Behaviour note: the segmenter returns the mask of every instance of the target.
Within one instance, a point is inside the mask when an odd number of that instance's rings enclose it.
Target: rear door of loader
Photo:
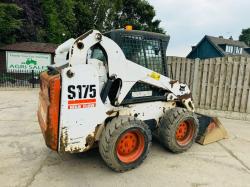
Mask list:
[[[59,132],[60,142],[60,152],[82,152],[87,150],[91,147],[93,142],[95,141],[94,136],[96,126],[103,123],[107,116],[105,107],[100,97],[99,82],[99,78],[97,70],[90,64],[83,64],[63,69],[61,73],[62,75],[62,95],[61,99],[60,122],[60,128]],[[72,74],[70,75],[69,70]]]
[[[39,100],[39,104],[37,113],[39,124],[45,140],[47,146],[53,150],[57,151],[58,147],[58,132],[59,120],[60,98],[60,92],[61,94],[60,86],[61,82],[60,78],[60,74],[53,75],[49,75],[48,72],[43,72],[40,76],[40,81],[41,79],[40,85]]]

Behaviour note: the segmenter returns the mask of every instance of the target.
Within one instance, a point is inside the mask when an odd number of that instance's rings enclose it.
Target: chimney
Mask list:
[[[218,37],[221,39],[223,39],[223,36],[221,35]]]
[[[231,36],[228,38],[231,40],[233,40],[233,37]]]

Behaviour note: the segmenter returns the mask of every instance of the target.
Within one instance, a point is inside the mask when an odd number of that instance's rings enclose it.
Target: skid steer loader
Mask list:
[[[187,85],[180,83],[176,80],[168,79],[167,68],[165,61],[166,51],[169,40],[167,35],[135,30],[118,29],[102,34],[96,30],[92,30],[75,39],[70,39],[56,48],[55,64],[39,75],[41,80],[39,97],[38,120],[47,146],[60,153],[77,153],[86,151],[98,145],[101,156],[108,166],[114,170],[122,172],[132,169],[140,165],[146,157],[149,151],[153,134],[167,149],[175,153],[180,153],[189,149],[197,137],[199,126],[192,99],[191,93]]]

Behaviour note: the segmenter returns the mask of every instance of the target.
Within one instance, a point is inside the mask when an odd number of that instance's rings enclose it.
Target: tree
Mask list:
[[[240,36],[239,35],[239,40],[245,42],[250,48],[250,28],[246,29],[243,29]]]
[[[15,42],[17,37],[17,36],[16,32],[21,28],[22,24],[22,22],[19,16],[22,9],[16,5],[14,4],[0,3],[0,45],[11,43]]]
[[[81,16],[81,19],[76,20],[78,21],[77,31],[78,34],[82,33],[90,29],[97,29],[103,32],[107,31],[112,29],[123,28],[127,25],[133,25],[134,29],[164,33],[164,30],[160,26],[160,20],[154,20],[155,16],[155,11],[153,7],[147,1],[143,0],[112,0],[114,1],[106,0],[87,0],[83,1],[81,0],[77,0],[75,8],[75,15]]]
[[[114,26],[117,28],[121,28],[128,24],[133,25],[135,29],[155,32],[164,33],[164,30],[159,26],[161,21],[159,20],[154,20],[155,14],[155,12],[154,7],[144,0],[119,0],[117,1],[121,3],[119,8],[119,3],[118,4],[118,9],[114,22]]]
[[[41,26],[43,25],[44,21],[41,8],[40,0],[31,0],[33,1],[27,0],[5,0],[5,2],[12,3],[10,2],[14,2],[24,11],[22,11],[20,16],[21,16],[23,24],[19,31],[18,29],[17,36],[18,36],[17,39],[19,41],[38,41],[40,36],[40,33],[43,32],[43,28]]]
[[[133,25],[134,29],[150,31],[163,33],[164,31],[159,25],[161,20],[155,20],[155,9],[145,0],[66,0],[2,0],[2,7],[5,6],[4,10],[0,10],[0,23],[1,27],[6,27],[0,31],[0,35],[6,36],[5,40],[1,38],[3,43],[8,43],[16,41],[32,41],[45,42],[60,43],[71,37],[76,37],[85,32],[91,29],[96,29],[102,32],[108,31],[112,29],[124,28],[128,24]],[[12,24],[6,24],[10,18],[12,18],[10,22]],[[14,8],[6,8],[6,6],[14,6]],[[8,31],[8,36],[4,33]],[[16,5],[10,3],[14,2]]]
[[[82,19],[77,19],[77,30],[76,32],[78,35],[83,33],[91,29],[96,29],[101,31],[102,32],[109,30],[114,27],[113,26],[113,20],[114,20],[117,9],[117,7],[115,7],[117,0],[112,1],[108,0],[77,0],[76,2],[74,11],[76,16],[81,18]]]
[[[95,14],[93,9],[94,1],[96,0],[87,0],[83,1],[81,0],[76,0],[75,6],[74,8],[75,16],[77,17],[76,24],[76,36],[78,36],[83,33],[89,30],[94,28],[94,20]]]
[[[63,25],[63,20],[65,21],[59,12],[60,12],[59,7],[62,8],[64,7],[59,6],[62,4],[57,1],[58,0],[43,0],[41,5],[44,19],[44,24],[42,27],[44,30],[45,31],[41,33],[39,37],[44,39],[44,41],[49,42],[57,43],[61,43],[63,41],[64,35],[70,35],[68,34],[69,32],[67,27],[64,23]]]

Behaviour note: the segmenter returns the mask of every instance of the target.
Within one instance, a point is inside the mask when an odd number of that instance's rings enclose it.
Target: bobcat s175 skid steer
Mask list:
[[[92,30],[75,39],[70,39],[56,48],[55,64],[49,67],[47,71],[40,74],[41,81],[40,86],[38,116],[39,123],[47,146],[60,153],[68,152],[73,153],[84,152],[98,145],[103,159],[110,168],[117,171],[127,171],[140,165],[147,156],[151,144],[152,134],[169,150],[175,153],[180,153],[190,148],[197,137],[199,129],[199,125],[190,90],[187,85],[168,78],[166,62],[166,50],[169,39],[167,35],[135,30],[118,29],[103,34],[96,30]],[[201,136],[206,133],[206,124]]]

